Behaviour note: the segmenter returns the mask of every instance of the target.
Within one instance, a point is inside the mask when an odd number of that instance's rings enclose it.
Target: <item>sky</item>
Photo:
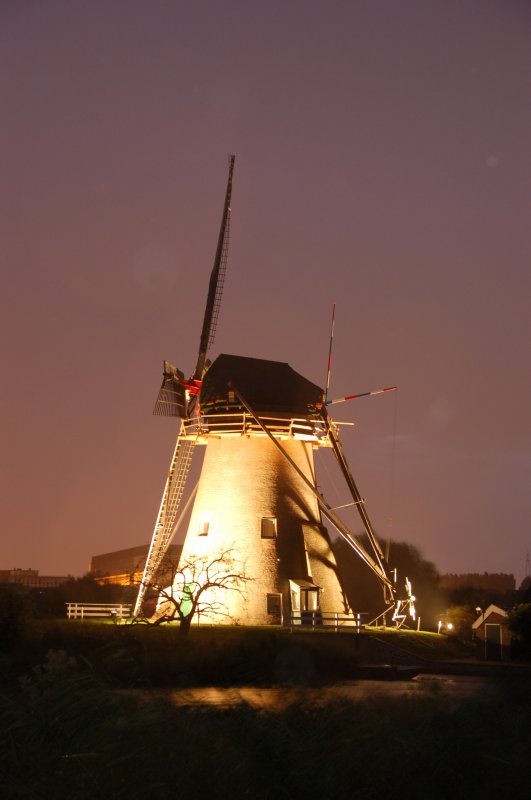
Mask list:
[[[92,555],[149,542],[177,432],[177,421],[152,416],[164,357],[190,375],[195,365],[205,299],[220,224],[229,153],[236,153],[229,264],[217,335],[212,351],[285,361],[310,380],[325,385],[332,302],[337,305],[330,395],[337,397],[396,384],[399,391],[334,407],[335,418],[357,423],[341,432],[345,452],[376,530],[415,545],[443,572],[509,572],[521,582],[531,544],[530,210],[531,109],[529,102],[531,7],[525,0],[380,0],[173,2],[167,0],[4,0],[0,5],[0,215],[2,418],[0,422],[2,482],[0,568],[35,568],[43,574],[84,574]],[[322,456],[322,487],[333,505],[348,501],[348,491]]]

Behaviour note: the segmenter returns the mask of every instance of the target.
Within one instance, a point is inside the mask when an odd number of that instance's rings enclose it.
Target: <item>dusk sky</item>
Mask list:
[[[221,219],[229,153],[236,153],[229,264],[213,357],[221,352],[285,361],[313,382],[324,386],[332,302],[337,302],[331,397],[397,384],[398,392],[338,406],[334,417],[357,422],[342,432],[344,449],[377,531],[416,544],[441,572],[502,571],[524,578],[526,551],[531,550],[530,201],[531,105],[531,4],[525,0],[404,0],[185,2],[164,0],[4,0],[0,3],[2,360],[2,483],[0,568],[32,567],[44,574],[84,574],[92,555],[141,544],[150,539],[179,424],[174,420],[152,416],[164,357],[190,375],[195,365],[207,287]],[[350,500],[337,472],[332,481],[325,469],[321,484],[333,506]]]

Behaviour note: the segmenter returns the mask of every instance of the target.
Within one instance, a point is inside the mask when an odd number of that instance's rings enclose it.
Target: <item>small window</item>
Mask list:
[[[277,534],[277,521],[275,517],[265,517],[261,519],[261,538],[268,539],[275,538]]]
[[[199,532],[199,536],[207,536],[209,531],[209,522],[204,520],[201,524]]]
[[[267,613],[270,614],[280,616],[281,614],[281,594],[267,594]]]

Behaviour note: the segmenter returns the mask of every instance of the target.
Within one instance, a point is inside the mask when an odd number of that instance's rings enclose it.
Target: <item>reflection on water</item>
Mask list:
[[[242,705],[261,711],[280,712],[292,705],[322,707],[332,702],[345,701],[355,702],[378,698],[446,697],[450,700],[461,700],[469,697],[484,696],[494,690],[494,684],[487,678],[463,676],[420,675],[409,681],[388,681],[362,680],[318,688],[290,688],[226,687],[209,687],[140,691],[134,693],[148,700],[161,697],[180,707],[199,707],[212,706],[224,708]]]

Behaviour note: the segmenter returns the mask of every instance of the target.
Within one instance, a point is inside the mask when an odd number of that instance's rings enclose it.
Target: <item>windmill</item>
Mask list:
[[[286,363],[221,353],[211,364],[206,357],[215,336],[228,253],[234,156],[230,156],[228,178],[220,230],[209,286],[196,366],[189,379],[169,361],[164,361],[163,380],[153,413],[181,419],[179,430],[134,611],[135,616],[140,614],[144,596],[163,560],[178,525],[194,501],[181,558],[187,561],[234,549],[248,578],[245,590],[224,598],[228,621],[258,625],[278,622],[282,619],[348,611],[324,518],[330,523],[371,570],[382,585],[386,610],[394,609],[398,619],[402,602],[395,599],[395,585],[341,446],[337,425],[328,414],[328,379],[326,392],[296,372]],[[325,447],[331,448],[362,521],[369,545],[364,548],[317,488],[313,450]],[[183,499],[195,446],[206,446],[200,479],[183,508]]]

